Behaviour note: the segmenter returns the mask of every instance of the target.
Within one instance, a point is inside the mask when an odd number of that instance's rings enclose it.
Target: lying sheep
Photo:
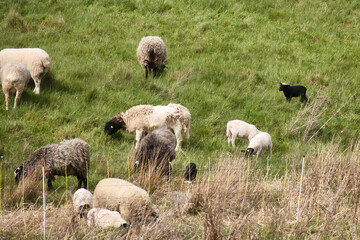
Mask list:
[[[81,188],[82,182],[85,189],[87,186],[87,173],[90,168],[90,147],[85,141],[79,138],[76,138],[71,140],[65,140],[58,144],[51,144],[41,147],[34,152],[29,159],[20,165],[15,171],[15,181],[17,184],[28,176],[33,180],[38,181],[42,179],[42,166],[44,166],[46,180],[48,178],[48,188],[50,191],[53,187],[51,181],[55,180],[55,176],[65,176],[65,174],[75,176],[78,178],[78,188]],[[25,175],[23,176],[24,171]]]
[[[272,151],[272,144],[271,137],[268,133],[264,132],[260,132],[249,141],[249,144],[245,152],[245,156],[246,158],[252,155],[256,155],[256,157],[258,157],[264,149],[269,149],[269,156],[271,159]]]
[[[283,91],[284,94],[287,100],[288,101],[290,102],[292,97],[296,97],[301,96],[301,102],[305,101],[306,102],[308,100],[306,96],[306,91],[307,91],[306,87],[302,86],[291,86],[284,83],[280,83],[280,86],[279,91]]]
[[[165,128],[161,128],[153,131],[146,136],[140,141],[138,149],[135,155],[135,159],[136,167],[138,167],[142,170],[148,169],[148,163],[153,168],[155,172],[158,172],[161,176],[169,174],[169,164],[175,157],[175,137],[171,130]]]
[[[165,63],[164,65],[167,55],[167,51],[165,45],[163,41],[160,37],[154,36],[149,36],[142,38],[137,49],[137,56],[140,64],[145,70],[145,76],[147,79],[149,71],[153,70],[154,77],[165,68],[166,68]]]
[[[232,120],[227,123],[226,135],[228,138],[228,144],[230,144],[231,143],[233,147],[235,147],[235,143],[236,137],[242,138],[246,138],[250,141],[253,137],[259,133],[259,131],[256,127],[256,126],[245,122],[240,120]]]
[[[93,196],[91,192],[83,188],[80,188],[74,193],[73,198],[73,202],[74,212],[82,218],[82,217],[86,217],[89,210],[92,209],[93,205]]]
[[[25,87],[29,81],[30,77],[30,73],[24,64],[20,63],[16,63],[10,62],[5,64],[1,67],[0,74],[0,80],[2,84],[2,88],[5,95],[6,107],[6,109],[8,112],[9,94],[11,92],[15,92],[16,90],[16,95],[14,103],[14,108],[16,108],[18,102]]]
[[[35,87],[34,91],[36,95],[40,93],[40,84],[43,77],[48,71],[50,67],[50,60],[49,56],[43,49],[37,48],[27,48],[13,49],[7,48],[9,49],[3,49],[0,53],[0,67],[10,62],[18,62],[23,63],[30,72],[31,76],[35,83]]]
[[[133,107],[110,120],[106,123],[104,131],[111,135],[118,131],[119,129],[126,130],[131,133],[135,131],[136,133],[136,141],[135,148],[137,149],[139,142],[144,131],[149,132],[159,128],[166,127],[171,129],[174,131],[177,142],[175,150],[177,151],[181,146],[182,139],[182,131],[186,132],[187,139],[190,135],[189,133],[190,129],[191,115],[187,108],[179,104],[170,103],[166,106],[139,105]]]
[[[197,173],[197,167],[195,163],[190,162],[187,166],[184,173],[185,182],[186,182],[190,183],[195,180]]]
[[[145,214],[148,210],[152,211],[150,198],[148,194],[144,189],[140,188],[129,182],[121,179],[115,178],[105,178],[100,181],[97,185],[94,191],[94,197],[93,206],[96,208],[105,208],[114,211],[118,211],[121,215],[126,221],[131,221],[135,217]]]
[[[88,226],[90,227],[95,226],[95,227],[108,228],[112,228],[110,227],[117,228],[124,228],[129,226],[129,225],[122,217],[119,212],[115,211],[111,211],[106,209],[98,208],[93,208],[88,212],[87,217]]]

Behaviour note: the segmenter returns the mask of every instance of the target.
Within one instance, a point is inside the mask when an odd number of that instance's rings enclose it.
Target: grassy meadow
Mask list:
[[[353,0],[348,1],[294,0],[226,1],[204,0],[194,1],[154,0],[117,1],[101,0],[44,0],[0,0],[0,48],[38,47],[45,50],[51,57],[51,71],[42,79],[40,95],[34,95],[32,79],[24,91],[17,109],[12,108],[14,96],[10,97],[9,112],[5,111],[4,95],[0,93],[0,154],[4,155],[1,166],[0,238],[42,238],[41,194],[30,200],[13,197],[16,190],[13,171],[40,146],[79,136],[91,145],[91,166],[89,174],[89,189],[93,191],[98,181],[107,176],[128,179],[146,188],[149,184],[142,182],[129,169],[134,152],[134,134],[119,132],[109,137],[102,131],[107,120],[137,104],[166,105],[171,102],[187,106],[192,116],[190,139],[185,139],[173,163],[172,180],[159,182],[151,188],[151,196],[160,213],[159,224],[146,225],[134,224],[126,231],[96,230],[86,227],[84,222],[72,224],[69,192],[74,193],[77,183],[76,177],[58,177],[54,183],[55,191],[47,192],[49,238],[87,239],[91,238],[110,239],[174,239],[306,238],[360,238],[358,204],[360,189],[359,159],[360,109],[358,101],[360,45],[360,2]],[[242,158],[241,150],[246,148],[247,140],[237,141],[236,149],[228,146],[225,134],[227,120],[241,119],[272,135],[273,157],[267,162],[267,151],[262,157],[248,161]],[[159,77],[146,79],[136,56],[137,46],[143,36],[160,36],[166,44],[168,55],[165,72]],[[308,104],[302,104],[296,97],[288,104],[283,93],[278,91],[280,82],[307,86]],[[182,191],[190,194],[191,207],[185,211],[173,210],[170,196],[172,191]],[[199,171],[197,181],[190,186],[182,184],[183,172],[188,161],[197,163]],[[301,213],[299,220],[295,219],[303,154],[306,158]]]

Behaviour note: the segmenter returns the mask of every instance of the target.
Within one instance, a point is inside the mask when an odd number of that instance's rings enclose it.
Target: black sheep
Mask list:
[[[191,181],[195,180],[197,173],[197,168],[195,163],[190,162],[187,166],[184,174],[185,181]]]
[[[301,96],[301,102],[305,101],[306,102],[307,102],[306,91],[307,91],[306,87],[298,85],[299,86],[292,86],[282,83],[280,83],[280,86],[279,91],[283,91],[285,96],[287,100],[288,101],[290,102],[292,97],[296,97]]]

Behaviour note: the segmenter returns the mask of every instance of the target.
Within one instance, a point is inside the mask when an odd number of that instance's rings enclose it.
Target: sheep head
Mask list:
[[[245,158],[247,158],[252,155],[254,154],[254,148],[247,148],[245,152]]]
[[[283,91],[286,87],[287,85],[288,87],[288,85],[284,83],[280,83],[280,86],[279,91]]]
[[[121,115],[117,116],[107,122],[106,122],[105,126],[104,131],[108,133],[108,135],[111,135],[117,132],[119,129],[126,130],[126,125],[122,117],[120,116]]]

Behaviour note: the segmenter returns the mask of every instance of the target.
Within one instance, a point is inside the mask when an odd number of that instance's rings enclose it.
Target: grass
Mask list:
[[[173,179],[170,183],[170,190],[182,190],[180,178],[189,160],[196,163],[199,169],[199,179],[206,183],[209,171],[213,178],[221,173],[216,167],[226,159],[236,159],[240,163],[231,163],[230,168],[245,163],[239,150],[246,148],[246,140],[238,141],[236,150],[228,146],[225,135],[226,121],[240,119],[256,125],[260,130],[270,133],[274,145],[267,186],[272,186],[284,177],[286,158],[289,162],[288,178],[294,185],[301,169],[301,157],[304,153],[308,162],[319,161],[318,151],[332,145],[336,146],[334,155],[343,155],[343,164],[349,160],[345,150],[356,155],[357,151],[349,147],[357,141],[360,131],[358,127],[360,109],[357,98],[352,99],[358,87],[359,69],[356,63],[360,56],[359,31],[360,4],[356,1],[259,1],[202,1],[143,0],[122,2],[85,0],[65,1],[50,0],[44,1],[25,0],[0,2],[0,48],[41,47],[51,56],[51,72],[43,79],[40,96],[32,93],[35,84],[31,82],[24,92],[17,109],[5,111],[4,95],[0,99],[0,152],[4,157],[2,164],[2,215],[9,216],[17,213],[20,200],[6,204],[6,200],[16,189],[12,172],[39,147],[51,143],[58,143],[65,138],[81,137],[91,145],[91,166],[89,176],[89,187],[92,191],[99,180],[108,176],[129,179],[127,160],[134,155],[133,142],[135,136],[127,133],[118,133],[111,137],[103,133],[104,123],[117,114],[137,104],[167,105],[171,101],[188,107],[192,115],[191,138],[183,142],[183,152],[179,152],[173,163]],[[216,236],[266,237],[271,238],[293,237],[316,238],[319,229],[326,229],[332,237],[337,228],[331,229],[332,224],[341,225],[345,236],[359,237],[357,228],[345,218],[331,215],[332,222],[323,214],[317,222],[313,217],[302,222],[290,224],[289,209],[294,207],[275,208],[279,211],[273,220],[253,221],[254,225],[245,224],[248,212],[239,213],[239,219],[226,216],[213,216],[218,208],[209,202],[193,214],[185,214],[190,223],[179,218],[164,225],[150,227],[160,238],[172,230],[178,238],[212,238]],[[136,59],[136,48],[141,38],[148,35],[160,35],[168,48],[167,68],[161,77],[144,80],[144,73]],[[279,82],[306,85],[310,102],[303,106],[297,98],[288,103],[278,89]],[[64,207],[65,178],[59,176],[54,183],[55,191],[47,193],[47,202],[54,205],[54,212]],[[266,155],[251,162],[251,171],[263,178],[266,174]],[[92,236],[105,237],[112,232],[96,232],[86,233],[78,229],[69,231],[69,238]],[[161,207],[169,201],[166,197],[158,198],[155,190],[153,198]],[[34,232],[33,238],[41,237],[40,225],[27,228]],[[71,176],[68,180],[69,191],[74,192],[77,180]],[[130,239],[146,233],[132,230],[127,233]],[[257,208],[257,200],[244,204],[245,208]],[[30,210],[39,209],[41,203],[30,201]],[[278,205],[277,200],[265,198],[269,207]],[[316,196],[308,192],[303,198],[312,202]],[[356,201],[356,195],[345,196],[350,203]],[[254,216],[270,216],[257,209]],[[257,196],[261,201],[264,189],[260,187]],[[232,204],[232,198],[224,198],[224,203]],[[20,228],[13,236],[23,236]],[[159,186],[169,190],[168,182]],[[230,223],[219,228],[217,222]],[[251,181],[252,186],[264,183]],[[207,232],[215,225],[214,233]],[[178,231],[170,226],[180,226]],[[164,216],[170,213],[165,208]],[[311,164],[305,167],[310,171]],[[241,202],[240,196],[235,202]]]

